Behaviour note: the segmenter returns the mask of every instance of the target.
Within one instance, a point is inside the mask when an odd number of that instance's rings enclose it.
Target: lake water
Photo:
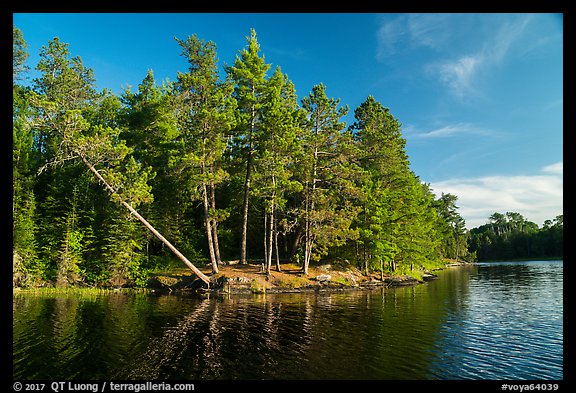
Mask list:
[[[490,263],[447,269],[439,273],[439,279],[418,286],[335,293],[254,295],[204,299],[186,296],[120,292],[87,296],[14,294],[13,299],[13,376],[15,380],[38,379],[52,380],[205,379],[375,379],[414,380],[430,379],[453,380],[469,379],[476,380],[563,380],[563,261],[531,261]]]

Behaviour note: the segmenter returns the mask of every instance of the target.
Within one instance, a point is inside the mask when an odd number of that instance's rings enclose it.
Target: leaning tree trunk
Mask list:
[[[210,284],[210,279],[190,262],[187,258],[166,239],[146,220],[129,204],[120,198],[120,203],[123,205],[140,221],[180,259],[184,263],[205,283],[209,286]],[[107,190],[116,195],[116,192],[106,181],[92,164],[82,155],[80,156],[84,162],[94,174],[103,184]]]

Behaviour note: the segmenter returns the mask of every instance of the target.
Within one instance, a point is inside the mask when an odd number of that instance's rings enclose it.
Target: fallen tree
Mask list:
[[[210,284],[210,279],[196,267],[175,247],[160,233],[143,217],[128,203],[118,196],[119,202],[129,210],[131,214],[135,217],[161,241],[183,262],[204,282],[209,286]],[[113,195],[117,195],[116,191],[110,186],[94,166],[83,156],[81,158],[88,167],[109,192]]]
[[[143,217],[132,207],[138,203],[148,201],[152,199],[147,182],[151,172],[151,168],[144,168],[131,156],[132,150],[120,137],[120,129],[108,125],[85,115],[85,109],[91,106],[98,107],[107,97],[105,92],[100,95],[96,94],[93,86],[94,82],[91,69],[85,68],[79,58],[68,59],[67,46],[54,39],[42,52],[38,69],[43,72],[43,76],[35,81],[37,91],[31,91],[29,98],[35,114],[29,124],[35,131],[39,151],[43,150],[48,160],[39,168],[39,174],[50,167],[81,159],[99,181],[110,193],[112,198],[122,205],[161,241],[205,283],[209,286],[211,280],[196,267]]]

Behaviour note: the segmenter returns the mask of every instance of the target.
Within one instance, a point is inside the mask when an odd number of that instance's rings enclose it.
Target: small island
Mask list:
[[[516,212],[494,213],[487,224],[469,231],[457,205],[458,195],[435,191],[411,169],[401,121],[370,93],[354,110],[329,95],[325,83],[315,83],[310,92],[299,98],[294,84],[278,65],[266,63],[255,30],[251,29],[245,46],[221,73],[215,43],[193,35],[175,39],[187,68],[171,83],[158,83],[150,69],[135,91],[128,88],[120,94],[97,90],[95,74],[57,36],[41,48],[36,69],[39,73],[30,87],[21,83],[28,52],[22,31],[13,26],[14,77],[13,90],[13,288],[156,288],[174,290],[179,286],[250,292],[335,289],[422,282],[433,269],[442,268],[445,260],[467,261],[562,256],[564,218],[560,215],[540,228]]]

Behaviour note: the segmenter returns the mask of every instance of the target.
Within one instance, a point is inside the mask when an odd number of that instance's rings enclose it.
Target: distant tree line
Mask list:
[[[469,251],[475,254],[479,261],[520,259],[543,258],[563,258],[563,215],[559,215],[552,220],[546,220],[540,229],[536,223],[526,220],[521,214],[514,212],[495,213],[490,216],[488,223],[470,230],[469,245]]]
[[[13,281],[16,286],[69,285],[110,286],[145,285],[148,272],[171,264],[176,248],[182,260],[209,266],[214,275],[225,261],[258,259],[268,273],[273,266],[280,271],[283,260],[300,264],[305,275],[311,262],[339,258],[368,271],[403,273],[440,264],[445,258],[468,259],[466,223],[457,212],[456,196],[444,193],[438,200],[410,169],[400,121],[370,95],[354,112],[354,123],[347,127],[342,119],[349,111],[338,99],[327,97],[325,85],[318,84],[299,101],[293,84],[278,66],[270,73],[253,29],[245,46],[220,78],[215,45],[193,35],[177,41],[189,69],[178,74],[174,82],[158,84],[150,70],[135,91],[126,88],[122,94],[96,90],[94,72],[69,52],[69,45],[55,38],[42,47],[36,68],[40,75],[27,85],[22,83],[27,73],[27,47],[21,30],[13,28]]]

